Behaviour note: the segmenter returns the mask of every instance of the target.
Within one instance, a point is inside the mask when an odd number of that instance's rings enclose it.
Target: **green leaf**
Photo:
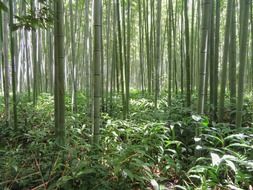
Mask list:
[[[184,187],[179,185],[175,185],[175,189],[176,188],[184,190],[186,190],[188,189]]]
[[[212,153],[211,152],[212,165],[214,166],[218,166],[220,164],[221,160],[221,159],[218,154]]]
[[[203,136],[208,137],[214,139],[209,141],[210,140],[206,140],[210,143],[213,143],[213,141],[216,142],[214,141],[219,141],[223,146],[224,142],[221,138],[220,138],[216,136],[208,134],[203,134]]]
[[[155,179],[151,179],[151,181],[150,182],[154,190],[159,190],[159,185]]]
[[[189,175],[189,178],[193,178],[201,180],[201,176],[197,175]]]
[[[237,190],[244,190],[231,184],[230,184],[226,186],[230,189]]]
[[[12,32],[17,31],[20,27],[21,29],[21,26],[17,24],[13,24],[11,28]]]
[[[208,166],[202,166],[198,165],[193,167],[187,172],[190,173],[204,173],[206,171],[207,167]]]
[[[73,178],[72,176],[63,176],[58,180],[57,184],[60,185],[58,184],[63,184],[69,181],[70,180],[74,179]]]
[[[18,170],[18,166],[14,165],[15,166],[12,166],[14,169],[16,173]]]
[[[8,9],[6,5],[1,1],[0,2],[0,10],[2,10],[6,12],[8,11]]]
[[[235,138],[238,139],[243,139],[249,136],[245,135],[246,134],[233,134],[231,135],[230,135],[224,138],[224,140],[235,139]]]
[[[234,156],[230,155],[227,155],[227,154],[223,156],[222,159],[225,160],[236,160],[238,159]]]
[[[123,172],[126,173],[126,174],[133,182],[134,176],[134,175],[130,170],[126,169],[124,169]]]
[[[207,127],[208,127],[209,121],[206,119],[201,122],[202,126]]]
[[[235,147],[248,148],[253,149],[253,146],[252,146],[245,144],[238,143],[234,143],[227,146],[228,147]]]
[[[84,170],[77,173],[77,177],[81,177],[80,176],[89,174],[96,173],[95,169],[91,168],[88,168]]]
[[[232,161],[228,160],[225,160],[225,161],[230,168],[236,173],[237,170],[235,165]]]
[[[201,116],[197,115],[192,115],[192,118],[193,120],[198,122],[202,119]]]

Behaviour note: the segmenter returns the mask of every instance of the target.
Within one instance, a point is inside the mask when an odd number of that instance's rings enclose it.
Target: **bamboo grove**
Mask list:
[[[44,92],[51,93],[55,99],[55,127],[59,145],[64,143],[64,94],[70,94],[72,98],[72,111],[78,114],[77,103],[77,92],[84,92],[89,100],[87,113],[93,123],[92,132],[96,143],[99,138],[100,116],[101,112],[112,112],[116,96],[121,98],[122,118],[128,118],[130,97],[130,91],[136,89],[151,96],[154,102],[154,109],[158,109],[157,102],[163,93],[167,95],[167,106],[171,105],[172,97],[176,95],[184,97],[184,105],[195,110],[200,114],[210,114],[213,121],[225,121],[228,116],[226,112],[225,98],[230,97],[229,107],[236,112],[230,116],[235,119],[236,126],[240,128],[242,121],[242,112],[244,96],[253,90],[253,6],[251,0],[120,0],[58,0],[52,1],[26,0],[3,0],[0,5],[0,93],[4,95],[6,125],[17,127],[20,119],[17,115],[17,107],[21,93],[27,93],[29,99],[36,107],[37,97]]]

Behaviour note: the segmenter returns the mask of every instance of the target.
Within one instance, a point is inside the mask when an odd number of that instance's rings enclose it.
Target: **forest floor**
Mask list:
[[[53,97],[48,94],[40,94],[37,105],[33,106],[25,95],[20,96],[18,107],[18,128],[6,127],[4,120],[3,100],[0,96],[0,189],[9,190],[18,190],[27,189],[36,190],[40,189],[93,190],[155,189],[237,189],[250,189],[253,184],[253,100],[245,100],[243,120],[243,128],[236,128],[229,114],[234,114],[233,110],[226,109],[227,121],[223,123],[216,123],[207,116],[202,116],[195,113],[194,108],[190,109],[183,106],[183,99],[179,96],[174,96],[171,107],[167,105],[165,94],[159,101],[158,108],[155,110],[152,98],[144,96],[137,92],[132,92],[128,119],[122,120],[120,97],[115,96],[109,106],[111,110],[102,114],[102,123],[99,147],[95,147],[90,141],[91,137],[90,120],[87,113],[87,98],[82,94],[78,94],[78,113],[71,113],[71,98],[66,96],[66,146],[61,148],[55,146]]]

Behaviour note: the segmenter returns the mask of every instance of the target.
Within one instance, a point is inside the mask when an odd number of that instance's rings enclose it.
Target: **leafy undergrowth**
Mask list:
[[[130,113],[128,120],[120,120],[120,108],[117,103],[110,114],[104,113],[102,118],[103,124],[101,130],[100,147],[94,147],[90,142],[90,123],[86,113],[87,100],[80,94],[78,98],[78,114],[71,114],[70,98],[66,97],[66,146],[60,149],[54,144],[53,98],[46,93],[39,97],[38,103],[35,107],[24,98],[19,104],[19,126],[17,130],[6,126],[0,121],[0,189],[46,189],[81,190],[141,189],[249,189],[253,180],[253,139],[252,118],[252,102],[248,101],[245,106],[244,123],[244,128],[236,128],[233,124],[212,122],[206,117],[197,115],[189,109],[183,108],[180,98],[175,99],[172,106],[168,107],[166,103],[166,98],[159,101],[159,108],[156,110],[151,99],[141,97],[136,93],[131,100]]]

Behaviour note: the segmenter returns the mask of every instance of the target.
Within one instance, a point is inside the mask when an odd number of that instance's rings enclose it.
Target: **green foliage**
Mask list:
[[[198,115],[191,110],[183,107],[183,100],[179,97],[173,100],[172,106],[168,108],[166,104],[166,98],[162,98],[158,103],[159,110],[155,110],[151,98],[137,93],[131,95],[130,107],[131,113],[127,120],[120,119],[120,113],[121,108],[117,102],[121,101],[116,95],[114,99],[113,110],[112,114],[102,113],[103,126],[101,132],[100,147],[94,147],[91,142],[91,125],[87,110],[87,98],[79,92],[78,97],[78,114],[71,113],[71,96],[66,96],[66,146],[57,151],[55,146],[53,97],[48,94],[41,94],[35,107],[28,100],[26,95],[21,95],[18,110],[20,120],[18,129],[14,131],[12,127],[6,128],[4,123],[0,122],[0,167],[1,175],[0,188],[15,189],[27,189],[38,188],[75,190],[76,189],[109,189],[138,189],[157,188],[164,189],[168,188],[185,189],[247,189],[253,181],[253,150],[253,129],[245,123],[245,128],[235,128],[233,124],[212,122],[205,116]],[[245,105],[246,115],[250,113],[249,109],[251,105],[249,100],[249,104]]]
[[[36,11],[36,14],[33,13],[32,10],[29,10],[29,11],[26,15],[18,16],[16,14],[15,18],[17,19],[17,23],[16,23],[12,26],[12,30],[15,31],[21,28],[23,28],[26,30],[34,30],[38,28],[45,29],[51,28],[53,24],[53,19],[54,15],[53,15],[52,11],[46,1],[39,1],[42,5],[40,9]]]
[[[189,178],[198,178],[198,182],[194,183],[203,187],[203,184],[209,188],[225,187],[225,186],[229,187],[231,185],[235,187],[248,188],[252,180],[252,170],[251,168],[253,163],[252,160],[252,154],[249,152],[252,152],[253,144],[250,138],[251,137],[245,134],[252,134],[253,130],[249,128],[241,129],[230,129],[229,126],[216,124],[216,125],[205,128],[202,129],[201,140],[201,149],[202,153],[201,157],[195,160],[196,164],[188,171]]]
[[[2,10],[7,12],[8,10],[7,6],[1,1],[0,2],[0,11],[2,11]]]

